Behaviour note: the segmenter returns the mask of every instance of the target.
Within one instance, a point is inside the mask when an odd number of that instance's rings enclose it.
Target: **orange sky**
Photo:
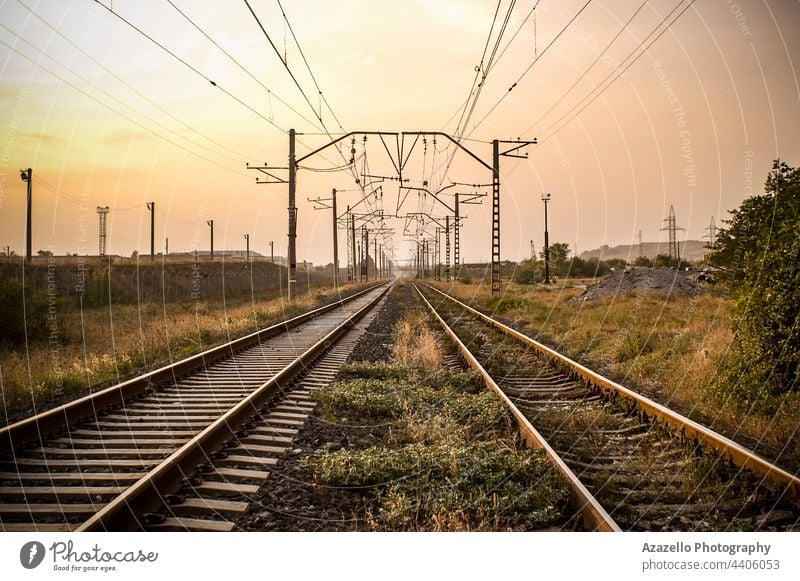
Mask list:
[[[111,206],[109,253],[149,252],[149,215],[143,203],[155,200],[157,247],[169,236],[171,251],[208,249],[207,218],[216,220],[215,247],[242,248],[249,232],[253,249],[266,254],[273,239],[277,254],[285,254],[287,186],[257,185],[245,162],[285,165],[289,141],[280,129],[301,131],[298,155],[329,140],[314,125],[320,98],[274,0],[251,0],[251,4],[311,102],[307,104],[243,2],[172,1],[250,73],[246,74],[164,0],[114,0],[113,9],[195,68],[194,72],[92,0],[59,1],[5,0],[0,12],[0,246],[24,250],[24,187],[18,168],[34,167],[34,251],[97,253],[97,206]],[[582,249],[633,242],[641,228],[645,241],[658,241],[670,204],[689,238],[700,239],[713,215],[718,222],[747,195],[758,192],[776,156],[793,165],[800,163],[800,94],[796,66],[800,61],[800,2],[697,0],[626,72],[576,116],[566,115],[627,58],[677,5],[679,13],[690,0],[589,1],[576,1],[543,0],[525,22],[536,0],[516,1],[499,49],[509,45],[490,70],[467,129],[465,145],[488,162],[493,138],[539,137],[527,160],[502,159],[501,257],[514,260],[528,256],[531,238],[541,248],[543,224],[541,192],[550,192],[550,238]],[[460,108],[467,98],[498,4],[493,0],[322,1],[284,0],[282,4],[314,75],[341,127],[324,105],[321,116],[328,130],[455,131]],[[339,209],[361,198],[351,172],[315,172],[302,168],[298,175],[298,259],[330,263],[330,211],[314,211],[306,199],[340,189]],[[441,142],[417,145],[404,174],[410,185],[487,182],[490,174],[461,154],[444,174],[448,151]],[[490,203],[464,209],[463,256],[468,261],[490,258]],[[392,176],[392,166],[382,144],[372,137],[365,148],[371,173]],[[412,192],[399,212],[443,211]],[[409,254],[401,217],[385,224],[395,228],[394,246],[400,258]],[[383,210],[393,216],[397,206],[397,181],[383,183]],[[306,167],[321,169],[344,163],[333,149],[307,162]],[[490,52],[511,0],[503,0],[489,46]],[[635,17],[606,52],[602,52],[635,12]]]

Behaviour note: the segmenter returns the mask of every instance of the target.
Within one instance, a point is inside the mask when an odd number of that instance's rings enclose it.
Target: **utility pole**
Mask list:
[[[545,273],[545,284],[550,284],[550,277],[549,268],[550,264],[549,255],[549,243],[548,220],[547,205],[551,198],[551,193],[543,193],[541,198],[544,203],[544,219],[545,223],[544,236],[544,251]]]
[[[246,241],[246,263],[249,264],[250,262],[250,252],[249,247],[250,249],[250,243],[249,245],[250,239],[249,234],[244,234],[244,238]]]
[[[535,261],[535,252],[534,241],[530,239],[530,259],[532,262]]]
[[[269,241],[270,249],[270,260],[274,265],[274,241]]]
[[[210,258],[212,262],[214,258],[214,220],[212,219],[207,221],[208,226],[209,224],[210,230]]]
[[[445,267],[446,281],[449,282],[450,280],[450,225],[449,214],[445,216]]]
[[[289,216],[288,245],[288,299],[291,301],[295,299],[296,271],[296,262],[297,210],[295,201],[296,193],[296,175],[295,140],[295,130],[290,128],[289,135],[289,177],[288,181],[289,199],[289,206],[288,210]]]
[[[638,233],[639,245],[639,258],[643,257],[643,247],[642,236],[642,232],[640,229]]]
[[[455,193],[454,216],[454,270],[455,278],[458,279],[460,272],[460,222],[459,193]]]
[[[680,263],[678,242],[677,241],[677,230],[686,230],[683,228],[676,226],[676,217],[674,212],[674,208],[671,204],[668,217],[664,220],[668,225],[660,230],[667,230],[669,237],[669,258],[675,258]]]
[[[165,259],[169,252],[169,240],[167,236],[165,239]]]
[[[350,237],[352,260],[352,273],[351,282],[355,282],[356,278],[356,267],[357,269],[356,260],[357,257],[356,250],[355,219],[350,210],[349,204],[347,209],[350,225]]]
[[[716,246],[717,228],[715,224],[714,218],[712,215],[710,225],[705,229],[708,233],[705,237],[709,239],[709,242],[706,247],[711,250],[712,254],[715,250]]]
[[[493,144],[492,187],[492,294],[499,293],[500,289],[500,157],[512,157],[526,159],[528,154],[520,155],[515,152],[529,145],[536,144],[536,140],[503,141],[494,139]],[[508,144],[512,146],[501,152],[499,144]]]
[[[150,254],[151,258],[151,261],[154,261],[155,254],[154,251],[154,216],[155,202],[148,202],[146,205],[148,209],[151,213],[150,220],[150,242],[151,250]]]
[[[315,199],[308,199],[314,206],[314,210],[328,209],[332,209],[333,261],[333,280],[334,288],[338,288],[339,283],[338,239],[337,209],[336,200],[336,195],[337,191],[334,187],[332,190],[332,196],[329,200],[318,197]],[[331,202],[329,206],[328,202]]]
[[[27,183],[27,199],[26,222],[26,249],[25,258],[26,262],[30,263],[32,258],[32,168],[27,168],[27,170],[20,170],[20,174],[22,181]]]
[[[332,188],[332,218],[333,240],[333,276],[334,288],[338,290],[339,284],[339,269],[338,246],[337,206],[336,201],[336,189]]]
[[[99,207],[96,208],[99,218],[99,256],[106,256],[106,219],[110,209],[108,206],[104,207]]]
[[[366,224],[362,224],[362,249],[364,254],[362,264],[362,271],[364,278],[365,282],[369,282],[369,235],[368,230]]]
[[[374,279],[377,280],[379,279],[379,275],[377,271],[377,259],[378,253],[377,234],[373,239],[373,271]]]

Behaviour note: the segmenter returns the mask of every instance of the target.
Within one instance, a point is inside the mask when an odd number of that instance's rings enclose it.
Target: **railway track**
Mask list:
[[[457,346],[463,358],[508,405],[528,446],[544,449],[569,488],[586,529],[611,531],[692,530],[800,530],[800,479],[723,436],[601,376],[434,288],[427,286],[420,296]]]
[[[0,429],[0,531],[142,530],[231,530],[232,524],[225,518],[246,510],[246,497],[262,483],[312,409],[308,392],[331,380],[365,327],[364,320],[389,289],[381,284],[334,303]]]

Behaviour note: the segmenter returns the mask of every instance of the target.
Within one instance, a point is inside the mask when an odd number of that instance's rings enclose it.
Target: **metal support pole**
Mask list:
[[[450,280],[450,224],[449,215],[445,215],[445,267],[446,281],[449,282]]]
[[[339,271],[338,248],[337,208],[336,201],[336,189],[332,188],[332,207],[333,221],[332,223],[333,229],[333,283],[336,290],[339,286]]]
[[[210,228],[210,258],[213,262],[214,254],[214,219],[206,221]]]
[[[151,202],[147,203],[147,209],[151,211],[150,229],[150,234],[151,250],[150,254],[151,258],[151,261],[154,260],[154,214],[155,202]]]
[[[250,243],[249,245],[250,239],[249,234],[244,234],[244,237],[246,241],[246,261],[248,265],[250,262]]]
[[[296,281],[296,248],[297,226],[297,210],[295,201],[296,197],[296,171],[297,169],[295,155],[295,129],[289,129],[289,159],[288,182],[289,198],[288,217],[289,221],[288,228],[288,281],[287,296],[290,301],[296,298],[296,293],[295,289]]]
[[[551,197],[549,193],[542,194],[542,199],[544,202],[544,216],[545,220],[544,243],[545,280],[545,284],[550,284],[550,272],[549,268],[550,264],[549,251],[549,243],[548,220],[547,205]]]
[[[499,140],[493,140],[492,201],[492,263],[491,267],[492,273],[492,294],[500,292],[500,193],[499,144]]]
[[[274,263],[274,241],[269,241],[270,249],[270,257],[271,263],[275,264]]]
[[[23,182],[26,182],[27,186],[26,207],[26,245],[25,258],[26,262],[30,262],[32,258],[32,168],[27,168],[27,170],[20,170],[20,175]]]
[[[354,282],[356,279],[356,267],[357,269],[356,260],[357,256],[356,251],[355,220],[350,210],[350,206],[348,206],[348,213],[350,224],[351,235],[352,265],[352,281]]]
[[[363,246],[364,258],[363,263],[362,270],[364,274],[364,279],[367,283],[369,280],[369,237],[368,230],[366,224],[362,225]]]
[[[455,193],[454,218],[454,275],[457,280],[460,274],[460,223],[459,194]]]

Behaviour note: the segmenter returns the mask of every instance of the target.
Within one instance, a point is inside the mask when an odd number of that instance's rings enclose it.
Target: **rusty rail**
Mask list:
[[[392,286],[388,284],[374,299],[344,321],[279,372],[177,450],[76,529],[76,532],[124,530],[133,530],[139,528],[141,515],[155,510],[162,505],[164,497],[179,490],[185,479],[193,476],[198,465],[209,461],[210,454],[222,447],[225,442],[235,438],[238,430],[260,415],[260,408],[279,392],[281,388],[289,384],[295,375],[308,366],[373,307]],[[376,285],[364,292],[371,292],[382,285]]]
[[[568,487],[572,499],[582,517],[587,529],[606,532],[621,532],[620,528],[607,512],[524,415],[502,390],[490,375],[453,331],[421,292],[417,286],[413,285],[422,300],[433,314],[447,334],[457,347],[471,368],[480,375],[485,385],[502,400],[511,412],[517,424],[524,441],[528,447],[542,449]]]
[[[796,505],[800,504],[800,478],[775,465],[759,455],[728,438],[656,402],[597,373],[527,336],[507,326],[432,286],[425,286],[477,316],[497,329],[515,338],[558,362],[568,369],[570,373],[607,394],[617,395],[631,401],[651,418],[655,418],[676,429],[687,438],[693,438],[700,444],[714,448],[729,458],[735,465],[748,468],[760,476],[767,487],[781,494],[788,500]]]
[[[0,453],[9,453],[22,444],[31,441],[41,442],[43,434],[49,433],[88,417],[94,416],[98,411],[121,403],[151,388],[155,385],[176,380],[183,375],[202,368],[215,361],[228,357],[241,350],[273,337],[351,301],[371,291],[381,285],[374,285],[352,295],[318,308],[173,363],[106,388],[94,393],[4,427],[0,429]]]

